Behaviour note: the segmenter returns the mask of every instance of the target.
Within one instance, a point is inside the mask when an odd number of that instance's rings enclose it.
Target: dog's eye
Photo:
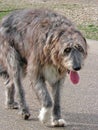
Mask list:
[[[67,54],[71,52],[71,48],[67,48],[64,50],[64,54]]]
[[[76,47],[80,52],[83,52],[84,51],[82,47],[79,45]]]
[[[78,50],[81,52],[83,52],[83,48],[80,46],[78,46]]]

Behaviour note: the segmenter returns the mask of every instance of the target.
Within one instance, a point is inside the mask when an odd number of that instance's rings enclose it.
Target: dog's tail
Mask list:
[[[1,65],[0,66],[0,76],[3,76],[4,78],[8,78],[9,76],[5,68]]]

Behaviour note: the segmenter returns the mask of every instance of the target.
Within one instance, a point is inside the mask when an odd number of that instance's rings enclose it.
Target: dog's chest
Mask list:
[[[49,66],[45,66],[43,69],[43,73],[46,80],[51,84],[53,84],[57,82],[61,77],[57,69],[53,66],[47,65]]]

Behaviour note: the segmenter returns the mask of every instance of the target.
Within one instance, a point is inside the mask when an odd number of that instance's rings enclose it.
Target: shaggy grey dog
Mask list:
[[[0,74],[6,76],[6,104],[7,108],[20,108],[21,114],[24,119],[28,119],[30,115],[29,110],[26,104],[24,92],[23,87],[21,80],[23,74],[29,76],[30,82],[36,93],[41,103],[41,110],[39,116],[39,120],[44,123],[44,122],[48,121],[50,115],[52,117],[51,122],[52,126],[64,126],[68,124],[63,120],[61,116],[60,99],[60,89],[66,75],[67,73],[70,77],[70,80],[75,84],[79,82],[79,78],[78,71],[83,67],[84,61],[87,55],[87,44],[85,39],[81,33],[76,29],[70,20],[63,16],[49,10],[31,10],[22,10],[13,12],[9,15],[4,18],[0,26]],[[52,88],[52,99],[49,93],[47,87],[47,81]],[[17,96],[18,104],[14,100],[15,93]]]

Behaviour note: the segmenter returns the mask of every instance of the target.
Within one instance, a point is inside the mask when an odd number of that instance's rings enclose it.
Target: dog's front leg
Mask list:
[[[40,78],[36,79],[34,87],[38,98],[40,100],[42,107],[40,111],[40,113],[38,117],[39,119],[42,123],[46,123],[49,119],[51,116],[52,102],[51,98],[48,92],[45,81],[41,76]]]
[[[67,124],[64,119],[61,118],[61,113],[60,100],[60,94],[61,86],[62,82],[60,81],[56,82],[56,83],[52,85],[52,92],[54,105],[53,106],[52,119],[52,126],[57,127],[61,127],[59,126],[63,127],[61,126],[66,126]]]

